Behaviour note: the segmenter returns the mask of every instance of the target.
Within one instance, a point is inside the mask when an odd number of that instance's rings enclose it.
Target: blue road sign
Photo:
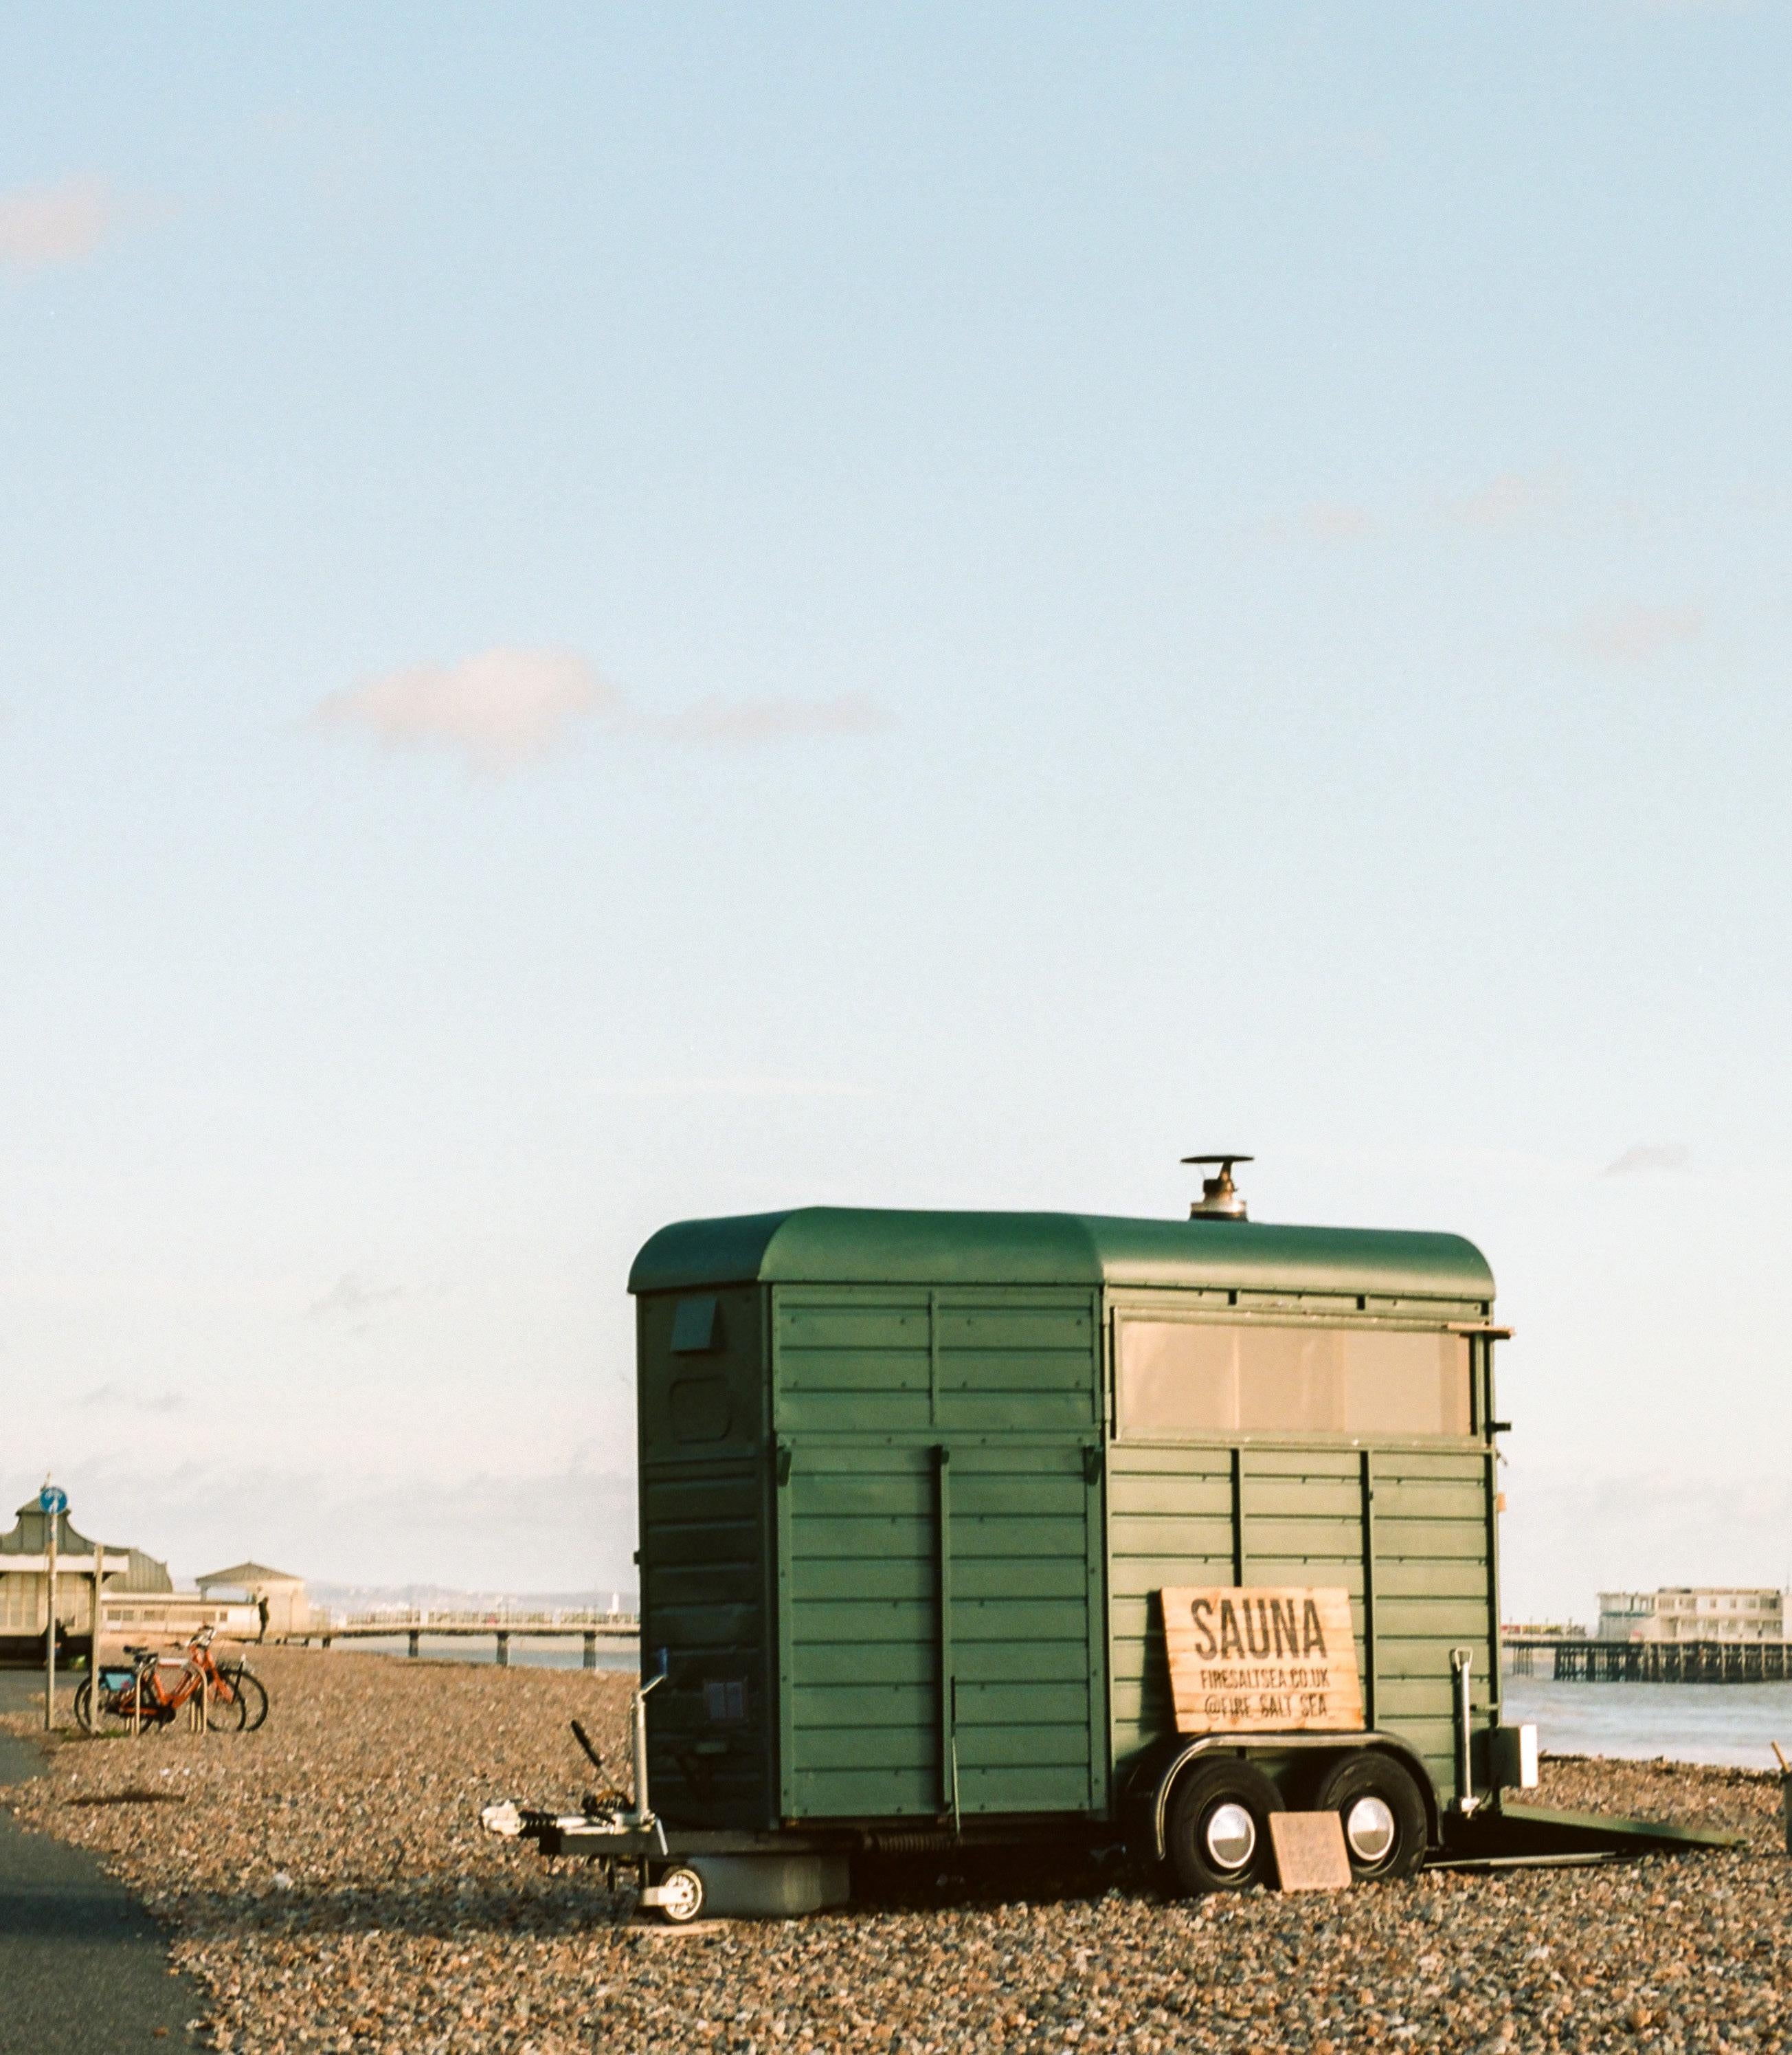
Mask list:
[[[57,1517],[65,1513],[68,1506],[67,1493],[61,1488],[46,1484],[41,1489],[38,1496],[40,1510],[47,1516]]]

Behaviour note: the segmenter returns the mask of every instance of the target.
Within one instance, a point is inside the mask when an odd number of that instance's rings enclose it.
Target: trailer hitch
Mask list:
[[[571,1731],[582,1753],[607,1783],[600,1793],[585,1794],[580,1813],[561,1813],[523,1805],[510,1798],[481,1808],[481,1825],[487,1831],[507,1838],[530,1838],[543,1844],[569,1830],[586,1829],[616,1836],[648,1835],[664,1847],[664,1833],[648,1801],[645,1700],[651,1691],[668,1679],[670,1654],[664,1647],[659,1652],[659,1668],[653,1676],[644,1680],[632,1695],[635,1800],[609,1785],[601,1754],[580,1719],[570,1721]]]

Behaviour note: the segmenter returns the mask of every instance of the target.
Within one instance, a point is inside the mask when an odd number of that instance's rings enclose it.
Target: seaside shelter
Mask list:
[[[171,1594],[173,1585],[166,1564],[133,1548],[102,1547],[74,1528],[66,1511],[57,1517],[55,1537],[57,1562],[56,1611],[59,1642],[90,1642],[94,1624],[95,1574],[97,1570],[107,1602],[122,1594]],[[30,1662],[41,1657],[49,1616],[49,1556],[51,1520],[33,1498],[18,1509],[14,1529],[0,1536],[0,1663]]]

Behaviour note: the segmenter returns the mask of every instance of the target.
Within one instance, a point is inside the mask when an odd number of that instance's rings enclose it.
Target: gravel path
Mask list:
[[[1444,1876],[1345,1894],[1172,1902],[1124,1870],[880,1881],[869,1903],[802,1921],[712,1924],[680,1933],[632,1926],[589,1865],[552,1863],[478,1829],[479,1805],[499,1795],[572,1801],[582,1785],[565,1722],[577,1713],[620,1768],[624,1764],[627,1680],[613,1674],[422,1663],[345,1654],[270,1651],[258,1658],[274,1709],[260,1735],[66,1741],[18,1804],[22,1819],[90,1848],[140,1891],[173,1936],[175,1959],[208,1987],[214,2044],[237,2050],[471,2051],[887,2049],[1307,2051],[1625,2049],[1792,2050],[1792,1864],[1782,1852],[1776,1781],[1747,1773],[1575,1761],[1546,1764],[1542,1801],[1725,1825],[1751,1836],[1746,1852],[1648,1859],[1623,1868]]]

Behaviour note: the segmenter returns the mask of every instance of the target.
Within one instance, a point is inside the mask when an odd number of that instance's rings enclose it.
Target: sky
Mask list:
[[[7,8],[0,36],[0,1481],[17,1504],[53,1469],[81,1524],[199,1572],[248,1555],[317,1579],[542,1590],[626,1586],[633,1542],[631,1255],[666,1220],[821,1202],[1180,1213],[1193,1150],[1241,1148],[1257,1218],[1458,1230],[1485,1249],[1500,1284],[1507,1615],[1588,1618],[1600,1586],[1792,1579],[1788,824],[1790,13],[1764,4],[867,5]]]

